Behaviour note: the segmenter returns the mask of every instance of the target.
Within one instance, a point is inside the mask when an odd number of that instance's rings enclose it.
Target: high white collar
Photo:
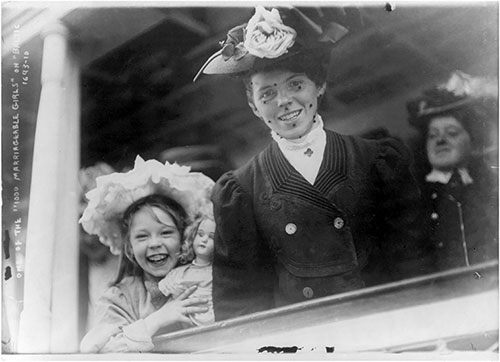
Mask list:
[[[452,176],[452,171],[442,171],[433,169],[430,173],[426,175],[425,180],[428,182],[438,182],[444,184],[448,184]],[[457,168],[458,172],[464,185],[472,184],[473,180],[466,168]]]
[[[282,150],[295,151],[304,151],[308,148],[314,148],[314,146],[319,144],[322,137],[326,134],[323,127],[324,125],[323,121],[320,115],[316,114],[314,119],[315,121],[310,131],[305,135],[297,139],[286,139],[278,135],[275,131],[271,131],[271,135],[274,140]]]

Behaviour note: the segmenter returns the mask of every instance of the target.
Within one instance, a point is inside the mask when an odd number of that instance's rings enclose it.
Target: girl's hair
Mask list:
[[[118,274],[112,285],[116,285],[127,275],[131,275],[135,276],[142,275],[143,270],[137,263],[135,259],[130,241],[130,227],[136,213],[140,210],[145,209],[149,209],[152,215],[158,223],[162,223],[151,209],[153,207],[159,208],[171,217],[182,238],[181,243],[181,248],[185,239],[183,236],[187,225],[188,217],[184,209],[174,200],[166,196],[158,194],[154,194],[142,198],[131,204],[125,211],[122,220],[122,237],[124,241],[122,252],[120,256]]]
[[[186,228],[186,239],[181,248],[181,253],[179,261],[184,264],[189,262],[193,260],[195,256],[193,248],[193,244],[197,234],[200,226],[203,221],[208,220],[215,221],[212,217],[207,216],[203,216],[198,218]]]
[[[263,72],[265,73],[277,70],[284,70],[296,73],[303,73],[319,87],[321,87],[327,81],[328,71],[328,65],[329,53],[326,53],[324,49],[312,49],[308,52],[300,53],[286,57],[282,61],[273,62],[268,65],[261,67],[256,67],[249,71],[239,75],[238,77],[242,79],[245,85],[246,94],[248,102],[253,104],[253,95],[251,78],[254,74]]]

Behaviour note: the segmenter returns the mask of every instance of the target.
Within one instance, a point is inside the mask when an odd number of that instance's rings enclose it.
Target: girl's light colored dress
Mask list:
[[[198,287],[191,297],[200,297],[208,300],[207,306],[209,310],[203,313],[197,313],[189,315],[189,317],[194,324],[199,326],[208,325],[214,323],[214,317],[212,297],[212,265],[198,265],[194,261],[189,264],[175,268],[167,274],[167,275],[164,279],[160,281],[159,286],[160,290],[168,296],[176,297],[190,287],[190,286],[197,285]]]
[[[161,293],[158,287],[158,281],[140,276],[127,276],[118,284],[108,289],[98,302],[96,324],[85,336],[79,346],[82,353],[136,352],[145,352],[153,350],[154,346],[151,337],[148,333],[144,319],[148,316],[162,307],[170,298]],[[164,333],[183,327],[177,324],[168,330],[163,330],[159,333]]]

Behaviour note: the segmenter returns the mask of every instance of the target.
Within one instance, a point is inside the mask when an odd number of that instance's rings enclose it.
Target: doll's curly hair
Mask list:
[[[181,247],[181,253],[179,258],[179,262],[183,264],[189,263],[195,258],[195,254],[193,248],[193,244],[197,234],[200,226],[202,222],[206,220],[210,220],[215,222],[211,216],[203,215],[196,218],[195,221],[186,227],[185,236],[185,241]]]

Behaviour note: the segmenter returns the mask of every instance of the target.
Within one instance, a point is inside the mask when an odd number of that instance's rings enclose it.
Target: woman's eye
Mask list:
[[[148,235],[147,237],[147,234],[138,234],[134,236],[134,239],[140,241],[147,239]]]
[[[169,230],[165,231],[162,231],[161,234],[163,236],[169,236],[171,233],[171,231]]]
[[[204,233],[202,232],[198,232],[198,236],[201,237],[205,236],[204,235]]]
[[[276,92],[274,91],[276,90],[271,89],[264,91],[260,96],[260,100],[265,101],[267,101],[271,99],[275,96]]]
[[[289,87],[295,90],[298,90],[302,89],[303,82],[300,80],[293,80],[289,82]]]

